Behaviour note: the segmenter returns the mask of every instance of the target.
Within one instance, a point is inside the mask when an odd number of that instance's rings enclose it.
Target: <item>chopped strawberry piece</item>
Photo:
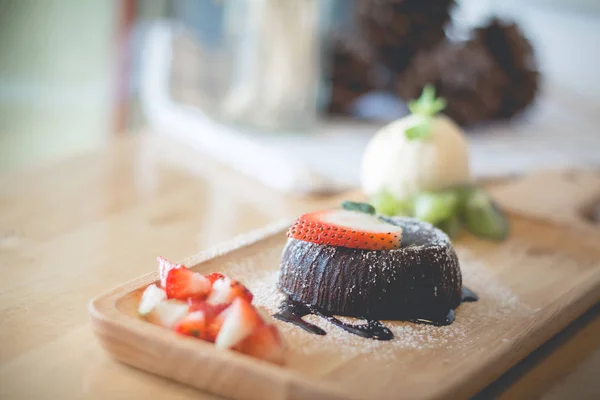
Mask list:
[[[189,314],[184,318],[178,322],[174,329],[177,332],[184,335],[196,337],[201,339],[205,339],[207,334],[207,322],[205,313],[201,311],[197,311]]]
[[[229,304],[218,304],[214,305],[208,303],[204,300],[200,299],[188,299],[189,309],[190,312],[201,312],[205,315],[206,327],[206,331],[202,339],[212,342],[214,342],[223,322],[223,319],[217,319],[218,316],[229,307]]]
[[[179,321],[186,317],[188,313],[188,305],[185,303],[178,300],[166,300],[158,303],[146,317],[150,322],[169,328],[173,328]]]
[[[219,327],[215,342],[215,345],[219,348],[229,348],[233,347],[250,335],[256,328],[264,323],[257,311],[245,298],[237,297],[228,308],[216,317],[212,325],[215,327]]]
[[[195,312],[199,311],[204,313],[208,322],[210,322],[230,305],[227,304],[216,304],[216,305],[208,303],[204,300],[200,299],[190,298],[188,299],[189,309],[190,312]]]
[[[209,275],[206,276],[206,277],[211,283],[212,286],[217,280],[222,279],[225,277],[223,274],[215,272],[214,272]]]
[[[182,266],[181,268],[172,269],[168,272],[165,286],[167,297],[184,300],[191,297],[194,298],[206,298],[211,289],[211,285],[209,280],[201,274],[192,271],[187,268]]]
[[[207,302],[211,304],[229,304],[236,298],[242,298],[250,302],[252,301],[253,297],[252,293],[241,283],[226,277],[218,280],[213,284],[211,293],[208,297]]]
[[[238,344],[235,348],[239,352],[271,362],[279,364],[283,364],[284,354],[284,347],[283,342],[275,325],[270,324],[257,327],[251,334]]]
[[[166,286],[166,279],[168,274],[170,270],[179,268],[184,267],[182,264],[178,264],[172,263],[168,260],[163,257],[158,256],[157,260],[159,264],[159,273],[161,284],[161,285],[164,289]]]
[[[215,342],[218,335],[224,322],[224,320],[223,313],[221,313],[216,316],[207,326],[207,332],[205,340],[209,341],[213,343]]]
[[[234,298],[242,298],[248,301],[248,302],[252,302],[253,298],[253,294],[244,285],[238,281],[232,281],[231,284],[231,291]]]
[[[302,215],[288,231],[288,237],[304,241],[320,244],[334,246],[370,250],[388,250],[400,248],[402,233],[402,228],[383,221],[376,216],[354,211],[344,210],[327,210]]]
[[[156,305],[167,298],[165,291],[154,284],[147,287],[143,293],[138,308],[138,313],[143,316],[149,314],[153,310]]]

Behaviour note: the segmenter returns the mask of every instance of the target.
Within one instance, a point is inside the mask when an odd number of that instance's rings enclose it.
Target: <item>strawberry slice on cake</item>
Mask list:
[[[375,215],[342,209],[315,212],[302,215],[288,231],[288,237],[299,240],[318,244],[368,250],[389,250],[401,248],[402,228],[385,222]]]

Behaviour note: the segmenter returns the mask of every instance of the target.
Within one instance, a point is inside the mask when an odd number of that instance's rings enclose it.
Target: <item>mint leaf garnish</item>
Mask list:
[[[429,135],[431,128],[431,118],[425,118],[420,120],[414,125],[409,127],[405,131],[406,138],[410,140],[420,139],[425,137]]]
[[[412,140],[425,138],[431,133],[431,123],[434,116],[443,110],[446,106],[446,101],[442,98],[435,98],[435,88],[430,84],[426,84],[421,95],[418,99],[410,101],[408,104],[409,109],[413,115],[420,117],[414,125],[406,129],[405,132],[407,139]]]
[[[475,188],[468,193],[462,214],[467,230],[478,237],[495,240],[503,240],[508,236],[509,230],[509,222],[507,217],[491,198],[487,192],[479,188]]]
[[[343,201],[341,205],[343,209],[351,211],[361,212],[366,214],[373,215],[377,212],[376,211],[375,208],[371,205],[367,203],[356,202],[350,201]]]

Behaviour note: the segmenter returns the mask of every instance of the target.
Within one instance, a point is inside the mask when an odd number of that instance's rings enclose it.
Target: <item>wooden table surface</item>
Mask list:
[[[210,246],[278,219],[323,206],[338,200],[330,198],[295,198],[284,196],[250,181],[171,140],[154,135],[144,134],[113,143],[104,149],[59,162],[0,176],[0,263],[3,275],[0,281],[0,398],[96,399],[127,398],[211,399],[215,397],[125,366],[111,359],[98,344],[90,328],[87,306],[92,297],[156,268],[155,257],[159,255],[179,260]],[[600,307],[596,306],[572,325],[483,391],[477,398],[600,398]]]

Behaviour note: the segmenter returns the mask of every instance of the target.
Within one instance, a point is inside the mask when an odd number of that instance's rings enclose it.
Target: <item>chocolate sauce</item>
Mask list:
[[[319,335],[324,335],[327,333],[322,329],[313,324],[307,322],[302,319],[303,317],[312,313],[310,308],[303,304],[294,301],[288,298],[281,303],[278,313],[274,314],[274,317],[285,322],[291,323],[303,329],[308,332]]]
[[[365,338],[369,338],[379,340],[390,340],[394,338],[393,333],[379,321],[375,320],[367,319],[365,324],[349,324],[342,321],[331,315],[325,314],[317,310],[311,309],[313,314],[326,319],[336,326],[348,332]]]
[[[365,338],[369,338],[379,340],[390,340],[394,338],[393,333],[378,320],[366,319],[366,323],[360,324],[352,324],[346,323],[331,315],[310,305],[297,302],[288,298],[281,303],[279,308],[279,312],[273,316],[282,321],[291,323],[303,329],[308,332],[319,335],[326,335],[325,331],[317,326],[303,320],[303,317],[310,314],[316,315],[327,320],[336,326],[348,332]],[[450,309],[447,314],[431,318],[416,318],[406,319],[410,322],[438,326],[444,326],[452,324],[455,319],[455,313],[454,309]],[[473,302],[479,299],[476,293],[463,286],[461,300],[463,302]]]
[[[454,309],[450,309],[446,314],[438,317],[420,318],[415,318],[407,319],[408,322],[430,325],[439,326],[444,326],[449,325],[453,323],[455,319],[455,314]]]
[[[348,332],[365,338],[369,338],[379,340],[390,340],[394,337],[392,332],[380,322],[376,320],[368,320],[363,324],[352,324],[346,323],[333,316],[328,314],[309,305],[305,305],[294,301],[290,299],[286,299],[280,306],[280,310],[274,317],[285,322],[289,322],[311,333],[319,335],[326,335],[325,331],[313,324],[306,322],[302,318],[309,314],[313,314],[325,319],[340,328]]]
[[[474,302],[479,300],[479,298],[477,294],[468,288],[462,285],[462,289],[461,302]]]

